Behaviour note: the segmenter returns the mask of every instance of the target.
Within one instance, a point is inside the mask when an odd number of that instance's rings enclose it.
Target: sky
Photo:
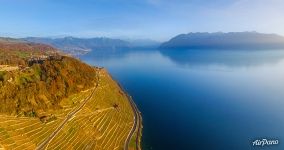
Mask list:
[[[47,37],[73,36],[80,37],[103,37],[135,39],[151,39],[163,41],[182,33],[197,32],[230,32],[255,31],[265,33],[274,33],[284,35],[284,0],[0,0],[0,36],[19,37],[26,37],[30,36]]]

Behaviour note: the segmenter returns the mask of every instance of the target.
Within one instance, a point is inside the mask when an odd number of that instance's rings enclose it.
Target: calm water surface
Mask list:
[[[125,51],[105,53],[102,52],[92,53],[80,58],[90,64],[106,67],[112,75],[127,91],[133,97],[143,116],[143,150],[242,150],[259,149],[284,150],[284,121],[284,51],[256,51],[204,50],[170,51],[146,50],[144,51]],[[252,141],[263,138],[272,139],[279,139],[279,145],[261,148],[252,146]]]

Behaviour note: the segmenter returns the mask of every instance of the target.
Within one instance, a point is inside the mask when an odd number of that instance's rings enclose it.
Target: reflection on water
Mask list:
[[[208,50],[197,51],[192,50],[184,51],[125,51],[121,50],[110,53],[106,52],[92,53],[81,57],[81,59],[93,65],[98,65],[106,67],[115,79],[119,81],[133,97],[143,115],[144,126],[143,133],[143,148],[157,150],[205,150],[203,149],[218,150],[239,150],[260,149],[252,146],[252,141],[261,138],[266,138],[279,139],[280,145],[265,148],[263,149],[283,150],[284,148],[281,143],[284,139],[284,108],[284,51],[230,51]]]

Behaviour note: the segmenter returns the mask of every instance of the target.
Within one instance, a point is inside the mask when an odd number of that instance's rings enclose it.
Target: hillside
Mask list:
[[[47,45],[6,40],[0,41],[0,50],[1,54],[0,63],[0,148],[9,149],[77,149],[93,149],[104,150],[123,149],[127,140],[133,136],[129,134],[134,128],[138,137],[137,119],[133,119],[138,112],[134,110],[132,102],[129,97],[111,77],[106,70],[100,68],[92,67],[74,58],[58,53],[57,50]],[[129,148],[136,146],[132,144]],[[139,120],[138,124],[142,124]]]
[[[216,33],[195,33],[183,34],[179,35],[164,43],[159,47],[162,49],[283,49],[284,47],[284,37],[274,34],[265,34],[254,32],[236,32],[224,33],[218,32]]]
[[[27,59],[32,57],[33,56],[37,57],[42,56],[46,56],[51,55],[56,53],[60,53],[56,49],[50,46],[42,44],[28,43],[20,41],[16,39],[6,38],[0,38],[0,64],[19,65],[27,65]]]
[[[0,112],[2,113],[18,115],[37,115],[37,110],[55,109],[60,107],[58,105],[61,99],[94,85],[90,82],[86,82],[95,80],[95,72],[93,68],[87,65],[82,63],[75,59],[70,57],[60,55],[57,50],[49,46],[41,44],[25,43],[12,42],[8,41],[9,42],[0,42],[0,86],[0,97],[1,103]]]

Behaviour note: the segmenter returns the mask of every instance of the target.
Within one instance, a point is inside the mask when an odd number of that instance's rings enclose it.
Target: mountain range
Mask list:
[[[166,42],[160,43],[159,42],[147,39],[142,39],[138,40],[128,39],[127,40],[107,38],[78,38],[69,36],[69,37],[56,38],[34,37],[21,38],[17,39],[9,38],[0,38],[0,41],[9,42],[15,42],[45,44],[49,45],[58,49],[66,53],[74,55],[81,55],[89,53],[90,51],[111,52],[115,52],[119,50],[128,50],[143,49],[141,50],[150,49],[154,49],[158,48],[162,50],[165,49],[284,49],[284,37],[276,34],[266,34],[254,32],[231,32],[227,33],[219,32],[214,33],[202,32],[193,33],[183,34],[178,35]]]
[[[20,40],[36,43],[41,43],[50,45],[55,47],[65,52],[73,54],[83,54],[87,53],[92,50],[103,50],[108,49],[110,50],[123,48],[127,48],[131,45],[126,41],[125,41],[119,39],[101,38],[88,38],[90,39],[84,38],[67,37],[61,38],[50,38],[32,37],[27,37],[29,38],[24,38]]]
[[[70,53],[76,55],[81,54],[85,54],[91,51],[100,50],[108,50],[129,49],[135,49],[143,47],[143,48],[147,48],[158,47],[160,43],[159,43],[155,41],[146,39],[138,40],[124,40],[120,39],[104,38],[79,38],[73,37],[53,38],[31,37],[27,37],[29,38],[22,38],[21,40],[29,42],[37,43],[46,44],[53,46],[65,52]]]
[[[221,33],[223,32],[209,33],[206,32],[202,33],[195,33],[181,34],[173,38],[168,41],[161,44],[160,47],[162,49],[280,49],[284,48],[284,37],[274,34],[266,34],[254,32],[237,32]]]

